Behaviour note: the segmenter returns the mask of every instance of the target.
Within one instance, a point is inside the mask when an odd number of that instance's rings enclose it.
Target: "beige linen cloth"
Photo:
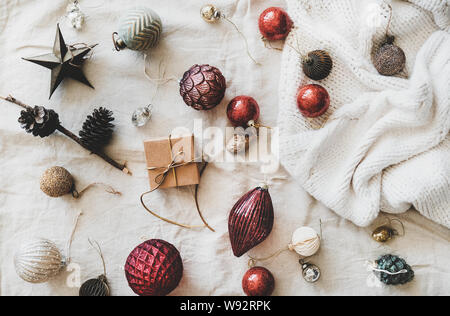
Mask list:
[[[285,6],[285,1],[213,0],[247,35],[254,57],[263,63],[262,67],[255,66],[246,55],[241,38],[225,20],[215,25],[206,24],[199,16],[199,9],[205,2],[201,0],[180,1],[176,0],[157,1],[81,0],[80,5],[88,17],[85,27],[80,33],[72,30],[59,18],[64,14],[66,1],[0,0],[0,95],[11,94],[26,103],[44,105],[57,111],[65,127],[77,133],[88,114],[97,106],[106,106],[115,112],[116,132],[112,143],[106,150],[114,158],[127,160],[133,176],[125,176],[60,134],[41,140],[26,134],[17,123],[19,108],[1,101],[0,133],[0,295],[78,295],[76,283],[102,274],[100,259],[87,241],[89,237],[100,242],[106,260],[107,274],[113,295],[133,295],[124,277],[123,266],[130,251],[145,239],[160,238],[173,243],[181,253],[185,269],[183,279],[172,295],[242,295],[241,280],[247,268],[247,257],[234,258],[229,243],[227,224],[229,211],[238,198],[257,185],[262,176],[258,164],[213,163],[203,176],[199,199],[205,216],[217,232],[213,233],[207,230],[186,230],[161,222],[147,213],[139,204],[139,194],[149,189],[142,142],[148,138],[166,136],[177,126],[192,128],[194,119],[202,119],[204,126],[226,126],[225,105],[236,95],[251,95],[257,99],[261,107],[261,120],[265,125],[276,126],[278,110],[277,104],[281,54],[264,48],[257,28],[257,17],[268,5]],[[287,252],[263,265],[272,271],[276,280],[275,295],[361,295],[437,295],[450,294],[449,230],[427,220],[415,212],[399,215],[407,230],[405,237],[397,238],[386,245],[379,245],[370,239],[371,229],[385,221],[382,217],[372,227],[359,228],[313,200],[295,181],[289,179],[272,185],[270,190],[275,208],[275,226],[269,238],[249,253],[254,256],[264,257],[287,245],[294,230],[300,226],[307,225],[319,230],[319,218],[323,223],[323,240],[320,253],[310,260],[322,268],[323,277],[316,285],[307,284],[302,278],[297,254]],[[161,62],[166,66],[166,75],[179,77],[194,63],[207,63],[219,67],[227,78],[228,88],[224,102],[212,111],[203,113],[188,108],[181,100],[175,82],[162,86],[153,100],[155,107],[154,115],[149,125],[139,130],[131,125],[130,118],[135,108],[149,104],[155,93],[155,85],[145,79],[143,55],[132,51],[114,52],[110,37],[122,12],[128,7],[144,3],[153,8],[161,15],[165,28],[161,44],[149,54],[148,71],[156,77],[157,65]],[[78,211],[83,211],[72,245],[72,271],[63,273],[46,284],[32,285],[23,281],[15,274],[13,256],[18,246],[29,237],[36,236],[54,240],[63,250]],[[20,59],[50,52],[58,20],[67,43],[99,44],[92,59],[86,62],[84,70],[96,89],[92,90],[70,80],[65,81],[49,102],[48,97],[49,71]],[[75,176],[79,189],[93,182],[105,182],[123,193],[122,197],[111,196],[99,189],[90,190],[78,201],[69,196],[59,199],[49,199],[39,189],[39,178],[45,169],[54,165],[64,166]],[[386,252],[403,256],[416,269],[416,280],[409,285],[397,288],[379,287],[365,266],[366,260],[373,260]],[[154,192],[149,201],[162,214],[184,223],[199,224],[191,196],[192,188]],[[277,175],[287,176],[281,169]]]

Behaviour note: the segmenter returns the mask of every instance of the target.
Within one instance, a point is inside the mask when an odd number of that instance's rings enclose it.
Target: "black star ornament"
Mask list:
[[[92,88],[94,88],[83,73],[81,68],[86,58],[85,58],[92,50],[96,45],[88,46],[84,45],[81,47],[71,46],[67,46],[65,42],[58,23],[53,52],[48,54],[23,59],[45,67],[51,70],[50,99],[53,94],[64,78],[69,77],[82,83]]]

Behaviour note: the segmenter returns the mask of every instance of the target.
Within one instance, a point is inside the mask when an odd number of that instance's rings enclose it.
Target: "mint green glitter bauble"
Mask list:
[[[158,14],[154,11],[148,8],[142,7],[138,7],[138,8],[130,10],[120,19],[119,25],[118,38],[115,42],[116,49],[120,50],[126,48],[137,51],[145,51],[156,46],[160,39],[163,29],[161,20]]]

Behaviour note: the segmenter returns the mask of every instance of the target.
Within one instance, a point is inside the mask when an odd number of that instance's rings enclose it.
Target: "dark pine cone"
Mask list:
[[[39,136],[42,138],[46,137],[50,135],[56,130],[60,123],[58,114],[52,110],[48,110],[41,106],[35,106],[34,108],[30,107],[22,111],[18,121],[23,129],[25,129],[27,133],[31,133],[35,136]]]
[[[187,105],[197,110],[209,110],[219,105],[224,97],[226,88],[226,80],[219,69],[208,65],[193,65],[184,75],[180,83],[180,94]]]
[[[100,150],[109,143],[112,137],[113,132],[114,124],[110,123],[114,120],[113,116],[113,112],[105,108],[101,107],[99,109],[95,109],[91,116],[89,115],[83,125],[82,129],[79,133],[80,138],[83,145],[87,148],[93,150]]]
[[[407,264],[405,260],[397,256],[391,255],[384,255],[379,258],[376,262],[378,269],[387,271],[391,273],[397,273],[404,269],[407,272],[403,273],[391,275],[387,273],[381,272],[379,276],[381,282],[385,283],[387,285],[400,285],[405,284],[413,280],[414,276],[414,272],[411,267]]]

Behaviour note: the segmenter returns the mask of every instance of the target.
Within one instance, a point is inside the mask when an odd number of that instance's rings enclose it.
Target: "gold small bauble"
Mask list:
[[[387,226],[380,226],[382,227],[378,227],[372,234],[372,237],[375,241],[383,243],[387,242],[392,239],[395,234],[395,230]]]
[[[65,168],[56,166],[51,168],[47,169],[42,176],[40,182],[40,187],[42,191],[46,194],[51,197],[60,197],[65,195],[71,193],[74,187],[74,180],[72,176]]]
[[[210,4],[209,4],[202,7],[200,12],[203,19],[205,21],[209,23],[213,23],[217,21],[221,18],[221,14],[219,10],[214,6]]]

